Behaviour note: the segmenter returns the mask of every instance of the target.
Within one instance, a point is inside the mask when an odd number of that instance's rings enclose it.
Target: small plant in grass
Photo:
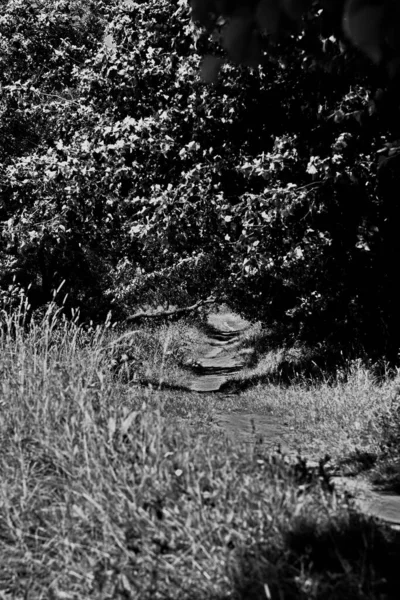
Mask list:
[[[111,370],[118,379],[123,382],[153,383],[159,386],[166,385],[180,385],[187,379],[188,375],[185,370],[188,363],[199,350],[204,338],[188,318],[180,321],[153,325],[147,324],[114,337],[106,347],[105,351]]]

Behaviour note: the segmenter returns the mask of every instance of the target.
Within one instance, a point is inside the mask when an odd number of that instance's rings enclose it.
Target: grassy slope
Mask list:
[[[124,375],[113,377],[109,367],[117,334],[107,327],[87,332],[51,313],[26,334],[18,324],[21,319],[17,313],[3,318],[0,334],[0,475],[0,598],[178,599],[275,598],[396,598],[399,589],[399,543],[393,534],[349,510],[344,500],[331,495],[321,481],[300,468],[288,467],[281,456],[265,456],[234,445],[209,426],[216,407],[215,397],[159,390],[156,385],[144,387],[125,382]],[[191,327],[183,324],[151,331],[141,328],[129,350],[138,376],[173,384],[183,376],[178,364],[182,359],[178,349],[184,339],[188,349],[201,340]],[[328,401],[331,423],[342,423],[345,405],[339,401],[336,413],[332,406],[340,397],[345,385]],[[302,395],[303,414],[327,403],[314,388],[308,402]],[[277,394],[289,411],[294,399],[284,388],[274,387]],[[376,386],[370,380],[363,393],[372,393]],[[259,389],[253,402],[261,403]],[[249,390],[243,402],[252,401]]]
[[[368,469],[375,463],[381,468],[381,463],[391,459],[395,465],[398,458],[397,442],[400,436],[400,372],[382,376],[382,366],[366,367],[361,360],[349,362],[345,367],[324,373],[317,365],[309,351],[300,348],[285,350],[267,350],[269,336],[255,326],[242,339],[242,349],[254,348],[248,356],[249,367],[236,376],[230,387],[242,392],[224,406],[226,410],[244,409],[250,412],[278,416],[290,428],[290,444],[301,452],[316,457],[328,454],[338,463],[348,465],[347,470],[355,473],[359,470]],[[400,485],[400,477],[396,485]]]

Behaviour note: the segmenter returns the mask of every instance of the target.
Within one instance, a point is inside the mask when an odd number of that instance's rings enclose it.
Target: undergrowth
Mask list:
[[[384,473],[387,472],[392,486],[400,488],[400,475],[398,466],[400,457],[400,370],[385,363],[372,364],[366,359],[342,359],[326,368],[320,366],[327,357],[327,351],[318,356],[318,350],[301,347],[272,349],[268,345],[269,333],[255,325],[242,336],[240,347],[250,349],[247,366],[228,383],[226,390],[240,392],[225,405],[225,410],[243,410],[260,414],[269,414],[279,417],[287,427],[291,444],[300,451],[317,456],[328,454],[334,458],[341,473],[354,475],[362,471],[368,472],[372,479],[384,484]]]
[[[204,406],[212,400],[192,394],[176,394],[118,379],[110,366],[108,351],[122,334],[114,331],[110,320],[103,327],[87,328],[64,318],[53,304],[41,320],[24,326],[24,303],[12,312],[3,311],[0,320],[0,478],[0,598],[13,599],[192,599],[331,598],[366,599],[397,598],[400,581],[398,570],[400,548],[395,533],[356,513],[345,498],[335,495],[321,472],[309,472],[301,461],[290,467],[282,454],[264,454],[260,448],[249,450],[228,440],[222,433],[205,426],[212,411]],[[141,361],[168,365],[176,338],[171,328],[145,331],[137,335]],[[175,330],[182,336],[182,325]]]

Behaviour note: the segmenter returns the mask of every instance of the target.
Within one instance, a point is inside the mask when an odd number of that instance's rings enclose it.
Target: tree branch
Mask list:
[[[132,315],[127,317],[125,321],[127,323],[131,323],[138,320],[148,318],[166,318],[171,316],[175,317],[190,313],[201,307],[206,305],[215,303],[218,298],[210,297],[204,300],[200,300],[191,306],[179,308],[172,309],[159,312],[146,312],[140,311]]]

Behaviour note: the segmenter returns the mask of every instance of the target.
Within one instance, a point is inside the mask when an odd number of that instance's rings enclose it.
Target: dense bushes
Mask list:
[[[100,318],[112,307],[116,316],[126,315],[140,305],[183,304],[217,291],[248,317],[279,325],[282,339],[362,347],[394,358],[400,329],[394,285],[399,254],[396,231],[397,208],[390,192],[397,151],[397,104],[384,92],[386,73],[352,48],[345,48],[326,28],[326,12],[313,5],[299,27],[272,47],[265,38],[264,65],[250,69],[226,64],[212,87],[199,80],[199,53],[223,54],[214,41],[192,25],[187,2],[108,3],[54,2],[43,0],[28,7],[19,2],[6,2],[0,24],[1,62],[0,218],[2,222],[0,283],[5,290],[15,276],[39,306],[64,279],[69,305],[80,305],[85,317]],[[104,34],[111,36],[112,44],[104,45]]]
[[[37,74],[33,93],[31,72],[21,67],[21,79],[13,83],[4,78],[4,110],[11,110],[12,100],[20,107],[12,114],[24,132],[26,118],[39,133],[32,148],[2,146],[4,159],[1,165],[2,274],[3,285],[8,285],[14,275],[24,287],[31,282],[42,302],[49,299],[52,290],[64,279],[71,302],[86,306],[91,317],[99,316],[114,301],[115,311],[131,302],[157,303],[165,299],[155,291],[143,295],[143,275],[172,269],[180,271],[190,260],[197,266],[200,256],[211,254],[207,265],[215,264],[215,238],[219,238],[219,219],[212,196],[212,169],[203,174],[197,167],[198,158],[208,152],[195,140],[204,138],[213,127],[197,118],[197,107],[203,103],[208,90],[196,83],[198,60],[193,54],[193,40],[187,7],[182,3],[176,8],[167,3],[135,6],[117,2],[107,6],[107,17],[99,18],[96,43],[90,37],[80,40],[85,47],[82,58],[70,69],[67,60],[63,63],[69,74],[68,86],[61,91],[49,85],[48,68]],[[35,25],[52,15],[53,4],[44,2],[33,7]],[[102,41],[106,25],[116,47],[110,50]],[[139,292],[132,295],[133,274],[140,274]],[[15,33],[4,26],[1,33],[6,45]],[[202,293],[207,295],[214,282],[203,279]],[[49,35],[45,29],[42,34],[54,55],[61,51],[50,45]],[[185,297],[181,281],[170,294]],[[191,282],[189,296],[198,294],[200,289]],[[58,8],[61,14],[70,6],[61,3]],[[206,142],[214,144],[215,132]],[[12,14],[14,2],[6,6]],[[186,19],[186,32],[180,29]],[[129,297],[125,299],[125,288],[129,289]],[[31,115],[33,102],[37,113]],[[32,35],[27,41],[35,45]],[[170,36],[174,29],[177,39]]]

